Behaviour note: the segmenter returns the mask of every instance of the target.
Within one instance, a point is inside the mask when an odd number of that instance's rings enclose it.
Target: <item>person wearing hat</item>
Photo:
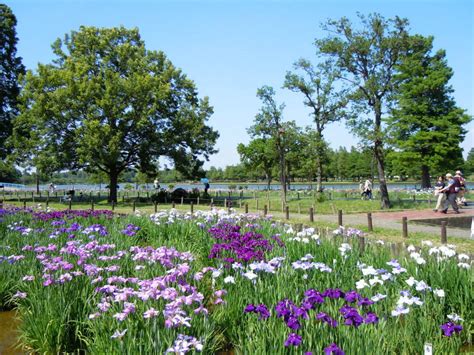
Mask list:
[[[457,170],[454,179],[458,179],[460,186],[459,191],[457,194],[457,202],[458,206],[465,206],[467,205],[465,197],[465,180],[461,171],[459,170]]]
[[[453,178],[452,174],[448,173],[446,175],[447,185],[444,189],[440,190],[446,193],[447,195],[446,199],[444,203],[444,209],[440,212],[446,214],[450,204],[453,208],[456,214],[459,214],[459,210],[458,206],[456,202],[457,193],[458,193],[460,187],[460,183],[458,179]]]

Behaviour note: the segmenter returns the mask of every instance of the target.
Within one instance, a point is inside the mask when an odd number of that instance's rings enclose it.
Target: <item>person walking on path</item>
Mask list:
[[[437,212],[442,208],[446,199],[446,193],[441,191],[446,187],[444,176],[439,176],[437,182],[435,186],[435,196],[437,196],[437,203],[435,209],[432,211]]]
[[[446,214],[450,204],[451,204],[452,207],[456,214],[459,214],[459,209],[457,205],[456,200],[457,194],[460,188],[460,183],[458,179],[454,178],[453,178],[452,174],[449,173],[445,175],[448,182],[447,181],[447,186],[440,191],[442,191],[447,193],[447,195],[446,199],[444,203],[444,209],[440,212]]]
[[[457,202],[458,206],[467,206],[465,198],[465,190],[466,192],[465,185],[465,180],[461,171],[459,170],[457,170],[454,178],[459,180],[460,186],[459,191],[457,195]]]
[[[364,187],[364,191],[368,199],[372,200],[372,182],[370,178],[368,178],[365,182]]]

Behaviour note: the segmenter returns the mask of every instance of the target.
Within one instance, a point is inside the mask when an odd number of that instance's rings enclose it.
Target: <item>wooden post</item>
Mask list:
[[[184,198],[182,195],[181,200],[181,205],[185,204],[184,203]]]
[[[286,211],[286,219],[289,220],[290,219],[289,214],[289,206],[287,205],[285,209],[286,209],[285,213]]]
[[[408,232],[407,217],[402,217],[402,237],[404,238],[408,238]]]
[[[211,208],[212,208],[214,204],[214,200],[212,197],[211,199],[211,203],[210,204]]]
[[[365,239],[366,238],[362,237],[357,238],[359,239],[359,243],[360,251],[363,252],[365,251]]]
[[[339,226],[343,226],[343,221],[342,214],[343,216],[342,210],[338,210],[338,224]]]
[[[373,224],[372,219],[372,215],[369,211],[369,213],[367,213],[368,225],[368,231],[371,232],[373,231]]]
[[[442,244],[446,244],[447,242],[447,228],[446,230],[447,221],[441,221],[441,242]]]
[[[91,210],[94,211],[94,202],[95,201],[91,200]]]
[[[246,202],[245,207],[245,213],[248,214],[248,205]]]
[[[157,205],[158,205],[157,201],[154,201],[154,213],[157,213]]]
[[[239,208],[242,208],[242,198],[240,198],[239,201]]]
[[[111,204],[111,208],[113,212],[115,209],[115,201],[112,201]]]
[[[200,198],[198,195],[197,200],[197,204],[199,207],[200,202]]]
[[[309,210],[309,216],[310,222],[314,222],[314,207],[311,207]]]
[[[297,192],[297,200],[300,200],[300,194],[301,193]]]
[[[175,207],[175,202],[173,200],[172,205],[173,210]]]
[[[136,209],[136,201],[134,200],[132,204],[132,207],[134,213]]]
[[[192,215],[194,212],[194,208],[193,201],[191,201],[190,204],[190,209]]]
[[[227,202],[227,198],[225,198],[224,201],[224,207],[227,207],[228,203]]]
[[[268,211],[267,209],[267,205],[264,205],[264,216],[266,216]]]

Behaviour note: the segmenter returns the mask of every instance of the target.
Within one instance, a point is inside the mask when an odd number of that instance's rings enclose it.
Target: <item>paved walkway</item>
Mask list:
[[[433,233],[435,235],[440,235],[440,226],[434,226],[423,224],[410,223],[410,221],[428,219],[440,219],[464,217],[469,216],[474,219],[474,204],[460,209],[460,214],[456,214],[450,209],[446,215],[439,212],[435,212],[430,209],[422,210],[411,210],[392,212],[378,212],[372,213],[373,226],[402,231],[402,218],[407,216],[408,222],[408,231],[415,232]],[[367,224],[367,214],[348,214],[343,216],[343,225],[356,225]],[[448,223],[447,230],[447,235],[465,238],[470,238],[471,230],[449,227]],[[314,220],[323,221],[337,222],[337,215],[317,215]]]

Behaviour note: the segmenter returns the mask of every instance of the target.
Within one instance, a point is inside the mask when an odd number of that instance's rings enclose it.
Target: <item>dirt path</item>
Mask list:
[[[472,217],[474,221],[474,205],[472,204],[461,209],[459,214],[456,214],[450,209],[446,215],[439,212],[435,212],[430,209],[420,210],[412,210],[389,212],[376,212],[372,213],[373,226],[378,227],[395,230],[402,230],[402,218],[407,216],[408,222],[408,232],[422,232],[440,236],[440,226],[436,226],[424,224],[417,224],[413,223],[414,220],[433,219],[440,219],[466,217]],[[343,225],[348,226],[367,225],[367,213],[361,213],[359,214],[347,214],[343,215]],[[447,235],[464,238],[470,238],[471,234],[471,230],[450,227],[448,223],[447,230]],[[334,214],[328,215],[314,214],[314,221],[323,222],[338,223],[338,216]],[[285,216],[280,213],[272,213],[272,214],[281,218]],[[308,218],[308,215],[295,215],[302,219]],[[290,217],[295,216],[293,213]]]

